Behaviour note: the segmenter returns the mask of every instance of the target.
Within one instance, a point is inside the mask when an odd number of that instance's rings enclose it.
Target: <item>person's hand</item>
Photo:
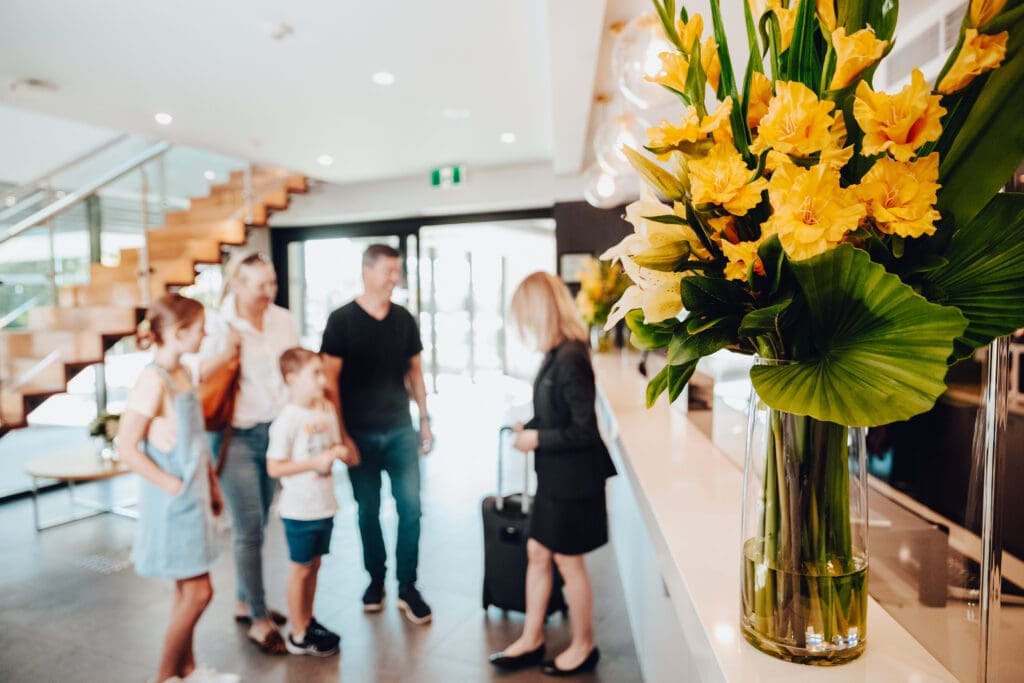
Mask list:
[[[352,451],[341,444],[336,445],[331,447],[330,451],[334,454],[335,459],[350,467],[359,463],[352,461]]]
[[[346,434],[342,439],[342,446],[347,452],[346,460],[342,460],[350,467],[358,466],[361,462],[361,455],[357,446],[350,436]]]
[[[419,453],[422,456],[426,456],[433,450],[434,442],[434,437],[430,425],[429,420],[421,420],[419,436],[420,440]]]
[[[224,503],[219,484],[215,476],[210,476],[211,509],[214,516],[219,516],[222,512],[224,507]]]
[[[524,431],[525,427],[524,422],[517,422],[512,426],[512,432],[517,433]]]
[[[334,461],[338,458],[334,449],[329,449],[311,458],[314,464],[314,468],[318,474],[325,476],[330,475]]]
[[[174,497],[178,496],[183,492],[184,484],[183,480],[171,476],[167,485],[163,488],[167,493]]]
[[[539,445],[539,434],[537,430],[533,429],[523,429],[516,432],[513,444],[514,448],[524,453],[528,453],[537,449]]]

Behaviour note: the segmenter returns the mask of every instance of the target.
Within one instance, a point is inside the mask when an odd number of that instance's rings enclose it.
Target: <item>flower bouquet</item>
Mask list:
[[[906,86],[892,94],[872,87],[872,75],[893,45],[898,2],[863,0],[754,0],[742,3],[750,57],[742,71],[733,69],[718,0],[711,0],[711,31],[705,35],[703,18],[668,0],[653,0],[666,36],[675,49],[660,56],[662,69],[653,79],[678,95],[683,107],[680,118],[648,129],[647,154],[628,148],[626,154],[649,186],[626,213],[636,231],[601,257],[621,264],[633,283],[613,308],[607,326],[625,318],[637,347],[667,348],[668,364],[647,386],[648,405],[667,390],[671,401],[678,397],[701,358],[722,349],[756,355],[745,483],[741,626],[748,641],[778,657],[814,663],[844,662],[863,651],[866,632],[866,500],[862,428],[908,419],[931,408],[943,391],[948,367],[1024,324],[1024,195],[999,192],[1024,157],[1024,128],[1019,121],[1019,92],[1024,83],[1024,0],[971,0],[957,43],[933,85],[915,68]]]
[[[604,352],[611,350],[611,338],[608,331],[603,330],[606,324],[613,305],[618,301],[630,284],[630,280],[625,276],[621,266],[593,258],[588,258],[578,276],[580,284],[580,289],[576,297],[577,307],[584,321],[597,336],[596,350]]]

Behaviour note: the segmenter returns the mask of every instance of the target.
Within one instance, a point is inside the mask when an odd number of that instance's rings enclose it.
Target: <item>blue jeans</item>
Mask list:
[[[221,489],[231,515],[234,557],[236,573],[236,596],[239,601],[248,603],[251,617],[255,619],[265,618],[268,614],[265,602],[262,561],[262,548],[269,509],[277,483],[267,475],[266,464],[269,422],[247,429],[233,428],[227,451],[227,460],[220,479]],[[220,433],[210,433],[211,447],[216,459],[220,445]]]
[[[351,436],[360,452],[361,464],[348,470],[358,511],[358,523],[362,542],[364,566],[373,581],[383,581],[386,574],[386,551],[379,517],[382,481],[381,472],[387,472],[398,515],[398,528],[396,548],[397,577],[400,586],[413,585],[417,578],[418,553],[421,514],[420,489],[419,435],[410,425],[383,431],[366,432],[352,431]]]

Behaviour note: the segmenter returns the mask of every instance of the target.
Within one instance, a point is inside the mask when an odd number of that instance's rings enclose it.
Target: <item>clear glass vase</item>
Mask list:
[[[744,482],[742,542],[741,628],[746,639],[758,649],[785,660],[815,665],[834,665],[855,659],[865,649],[868,587],[866,429],[849,427],[771,409],[751,390]],[[758,360],[761,365],[780,361]]]
[[[614,348],[614,330],[604,330],[603,327],[590,327],[591,345],[592,351],[599,353],[606,353],[611,352]]]

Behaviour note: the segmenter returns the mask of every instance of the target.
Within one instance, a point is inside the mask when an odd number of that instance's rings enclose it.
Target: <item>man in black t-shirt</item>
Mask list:
[[[382,472],[387,474],[399,516],[396,549],[396,571],[399,585],[398,606],[409,620],[419,625],[431,621],[431,610],[416,588],[421,509],[419,456],[430,452],[433,442],[426,402],[426,392],[421,365],[422,346],[416,321],[407,310],[391,302],[391,294],[402,278],[400,252],[388,246],[377,244],[369,246],[363,255],[362,272],[365,293],[330,314],[324,331],[321,349],[328,381],[328,395],[338,408],[343,442],[356,455],[356,463],[348,471],[357,505],[364,564],[371,581],[362,598],[365,612],[379,612],[383,607],[387,555],[379,518]],[[410,394],[419,407],[419,430],[413,428],[409,407]]]

